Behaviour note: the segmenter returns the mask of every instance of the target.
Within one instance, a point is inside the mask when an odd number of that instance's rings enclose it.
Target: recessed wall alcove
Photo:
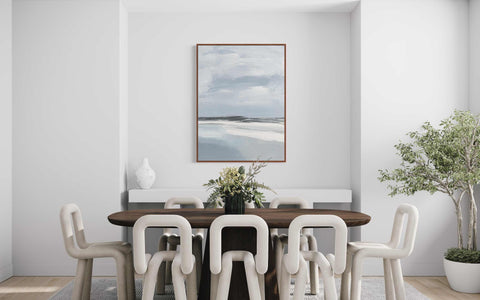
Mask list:
[[[156,172],[157,178],[153,188],[170,190],[197,189],[214,176],[226,165],[240,165],[236,163],[195,163],[196,106],[195,93],[195,44],[200,43],[286,43],[286,119],[287,163],[271,163],[262,172],[259,179],[276,189],[351,189],[350,148],[351,58],[351,12],[358,3],[350,2],[331,4],[325,2],[308,8],[303,2],[289,8],[283,7],[268,12],[260,6],[241,9],[216,7],[216,11],[192,13],[195,8],[157,7],[152,11],[131,2],[128,21],[128,60],[129,64],[128,125],[128,188],[136,188],[134,171],[144,157],[148,157],[152,167]],[[350,209],[350,204],[324,204],[315,204],[322,207]],[[153,204],[130,203],[129,208],[147,207]]]
[[[265,13],[257,12],[227,13],[135,13],[129,13],[129,95],[128,136],[129,188],[135,187],[134,170],[144,157],[148,157],[152,167],[158,174],[154,188],[197,188],[217,174],[226,163],[195,163],[195,47],[196,43],[286,43],[286,81],[287,93],[286,116],[287,163],[272,163],[261,173],[261,180],[276,188],[350,188],[350,13],[324,13],[320,12],[304,13]]]

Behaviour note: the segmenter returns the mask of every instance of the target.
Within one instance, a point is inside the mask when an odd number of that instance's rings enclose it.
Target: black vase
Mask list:
[[[236,195],[224,198],[224,202],[225,214],[245,214],[245,203],[243,195],[239,194],[234,194]]]

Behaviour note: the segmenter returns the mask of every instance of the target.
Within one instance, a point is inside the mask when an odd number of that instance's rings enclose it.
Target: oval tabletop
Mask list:
[[[348,227],[365,225],[370,222],[371,217],[363,213],[343,210],[315,209],[283,208],[273,209],[265,208],[257,209],[246,209],[246,214],[252,214],[257,215],[265,220],[269,227],[274,228],[288,228],[292,220],[296,217],[302,215],[336,215],[344,220]],[[167,215],[171,214],[183,216],[187,219],[193,228],[208,228],[215,218],[224,214],[224,208],[208,209],[181,208],[183,209],[146,209],[122,211],[114,213],[108,216],[108,219],[112,224],[132,227],[138,218],[148,214]]]

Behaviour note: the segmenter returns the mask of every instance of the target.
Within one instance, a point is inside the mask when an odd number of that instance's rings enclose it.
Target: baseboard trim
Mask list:
[[[8,265],[0,268],[0,282],[2,282],[8,279],[13,276],[13,265],[11,264]]]

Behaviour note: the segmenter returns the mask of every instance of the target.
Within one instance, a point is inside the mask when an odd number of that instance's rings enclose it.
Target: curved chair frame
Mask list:
[[[261,217],[254,215],[235,215],[235,219],[228,215],[224,215],[216,218],[212,223],[210,229],[210,269],[212,274],[211,285],[211,299],[215,299],[219,300],[228,298],[232,267],[232,261],[243,261],[245,268],[250,299],[265,299],[264,282],[264,276],[268,268],[269,232],[267,224]],[[256,244],[257,246],[255,258],[251,252],[245,251],[228,251],[222,254],[222,229],[226,227],[252,227],[256,229]]]
[[[176,299],[184,300],[188,298],[189,300],[196,299],[197,295],[196,274],[194,271],[195,257],[192,253],[192,230],[188,221],[183,217],[176,215],[144,215],[135,222],[133,230],[134,264],[137,274],[145,274],[142,299],[153,299],[155,286],[160,265],[165,261],[173,261],[172,265],[172,269],[174,289]],[[174,227],[179,229],[180,233],[180,252],[170,251],[160,251],[152,255],[145,253],[145,230],[149,227]],[[185,278],[187,281],[187,292],[186,294],[184,284]]]
[[[197,290],[199,288],[202,265],[202,244],[205,234],[205,229],[195,229],[192,236],[193,242],[193,254],[195,255],[196,263]],[[173,229],[169,228],[165,228],[163,233],[159,241],[159,251],[163,251],[167,250],[172,251],[176,251],[177,247],[180,243],[180,240],[178,235],[174,233]],[[159,271],[157,281],[157,294],[164,294],[165,290],[165,283],[169,284],[172,283],[172,266],[170,261],[168,261],[161,265]],[[204,208],[203,202],[198,197],[174,197],[167,200],[164,206],[165,209],[172,209],[182,205],[192,205],[196,208]]]
[[[270,230],[275,246],[276,266],[276,270],[281,270],[285,246],[288,244],[288,236],[284,234],[280,235],[278,233],[278,229],[275,228]],[[296,205],[303,209],[307,209],[311,208],[310,204],[305,200],[299,197],[277,197],[271,201],[269,208],[277,208],[282,205]],[[304,250],[317,251],[317,242],[315,237],[311,228],[306,228],[302,230],[303,234],[300,243],[300,249]],[[311,294],[316,295],[319,291],[319,278],[318,265],[313,261],[309,261],[309,268],[310,286]],[[280,286],[280,276],[277,276],[277,282]]]
[[[342,275],[341,294],[341,298],[346,299],[359,300],[361,293],[361,276],[363,259],[369,257],[383,258],[386,296],[387,300],[402,300],[406,299],[404,283],[401,267],[400,259],[407,257],[412,253],[414,247],[419,215],[416,207],[409,204],[401,204],[397,209],[395,214],[390,242],[384,243],[352,242],[348,243],[346,272]],[[408,218],[404,233],[403,245],[400,245],[405,217]],[[349,293],[349,287],[351,288]]]
[[[284,255],[281,276],[280,295],[282,299],[288,299],[289,295],[288,289],[291,275],[297,273],[297,278],[295,284],[294,299],[303,299],[305,291],[306,269],[306,261],[315,262],[320,268],[322,276],[324,280],[324,287],[325,299],[336,299],[337,297],[335,285],[334,274],[339,274],[343,273],[346,264],[347,242],[347,227],[344,221],[336,215],[303,215],[296,218],[291,222],[288,232],[289,238],[288,253]],[[300,247],[301,233],[303,228],[312,226],[315,227],[333,227],[335,230],[335,255],[329,254],[326,256],[319,252],[315,251],[301,251]]]
[[[132,250],[131,245],[122,241],[93,243],[88,243],[86,239],[84,226],[80,209],[77,205],[72,203],[62,206],[60,213],[60,218],[63,237],[66,251],[72,257],[78,259],[76,275],[73,292],[72,299],[77,300],[81,300],[90,299],[90,294],[93,260],[95,258],[100,258],[111,257],[115,259],[117,272],[117,297],[121,300],[134,300],[135,296],[134,273],[133,269]]]

